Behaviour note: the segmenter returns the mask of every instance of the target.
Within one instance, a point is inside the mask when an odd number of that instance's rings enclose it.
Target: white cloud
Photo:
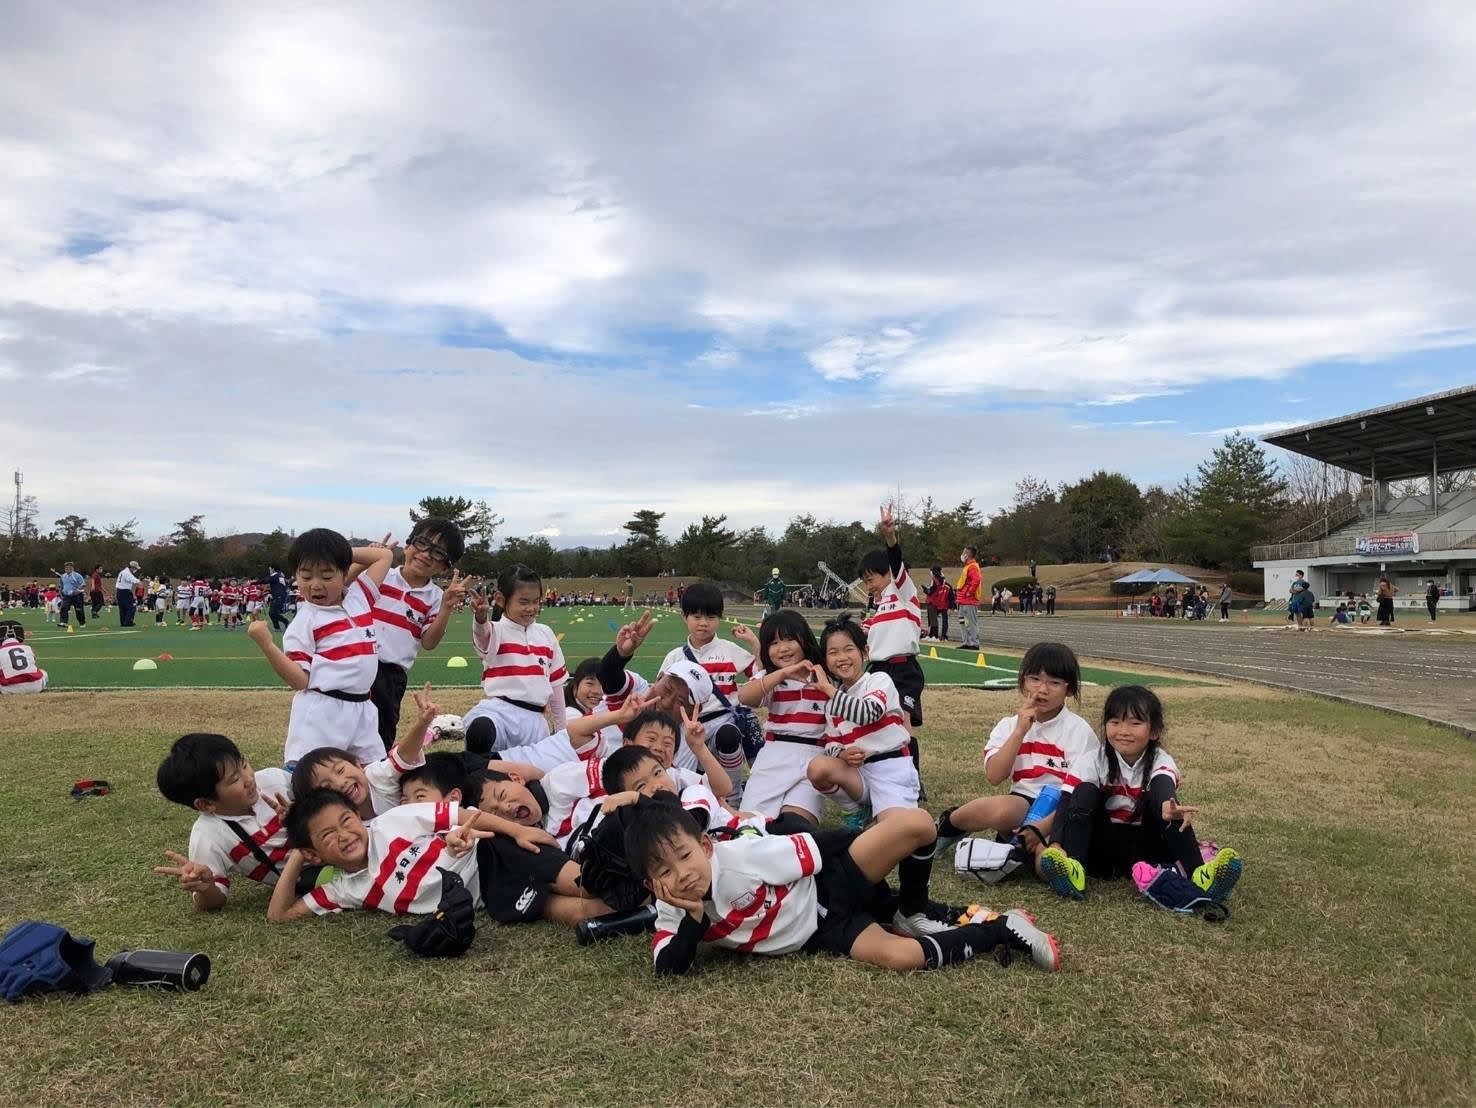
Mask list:
[[[1274,420],[1193,432],[1197,436],[1224,437],[1236,433],[1250,437],[1257,437],[1283,431],[1301,425],[1302,421]]]
[[[767,518],[813,496],[861,516],[896,478],[989,499],[980,477],[955,478],[958,445],[1025,421],[968,416],[966,405],[998,400],[1054,406],[1125,406],[1237,380],[1248,394],[1307,365],[1376,361],[1476,341],[1476,224],[1469,219],[1469,182],[1476,173],[1476,115],[1428,106],[1476,103],[1476,10],[1436,0],[1392,6],[1252,2],[1101,7],[1049,2],[1001,15],[989,6],[708,4],[470,6],[429,0],[411,21],[389,3],[16,6],[0,50],[0,373],[12,391],[108,384],[84,435],[61,435],[8,405],[0,429],[48,497],[88,496],[93,515],[193,512],[226,498],[240,523],[398,512],[408,487],[482,485],[526,534],[562,511],[585,532],[613,535],[635,507],[710,512],[716,487],[735,518]],[[899,476],[814,474],[814,423],[890,416],[910,443],[940,440]],[[1115,457],[1137,475],[1193,458],[1205,444],[1128,417],[1136,426],[1064,433],[1049,458],[1066,479]],[[272,415],[196,428],[163,417],[180,399]],[[434,346],[447,333],[529,350],[527,358]],[[1022,442],[1018,461],[1002,453],[1001,500],[1019,470],[1038,468],[1039,444]],[[333,483],[403,483],[346,505]],[[538,465],[510,465],[510,438],[541,452]],[[1068,430],[1053,413],[1027,422]]]

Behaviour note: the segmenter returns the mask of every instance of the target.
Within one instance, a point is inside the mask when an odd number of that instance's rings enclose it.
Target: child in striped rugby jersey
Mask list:
[[[1056,843],[1042,851],[1037,860],[1038,871],[1059,895],[1083,900],[1087,875],[1104,880],[1139,875],[1137,867],[1145,864],[1155,877],[1160,866],[1175,866],[1213,901],[1224,901],[1241,873],[1241,861],[1233,850],[1221,850],[1206,860],[1190,823],[1198,808],[1180,805],[1177,790],[1181,778],[1174,758],[1160,747],[1165,728],[1162,701],[1144,686],[1124,686],[1112,690],[1103,709],[1104,742],[1074,761],[1061,787],[1065,794],[1056,821]]]

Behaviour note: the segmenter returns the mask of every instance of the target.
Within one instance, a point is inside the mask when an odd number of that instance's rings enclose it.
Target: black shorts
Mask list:
[[[873,883],[862,873],[848,851],[860,832],[840,829],[828,829],[809,832],[816,841],[822,860],[821,868],[815,875],[818,904],[817,930],[806,943],[805,950],[811,953],[826,952],[847,957],[856,940],[869,925],[889,919],[896,902],[885,882]]]
[[[899,661],[895,660],[874,662],[868,667],[869,671],[885,673],[891,678],[898,691],[903,708],[907,711],[912,727],[919,727],[923,724],[922,695],[925,683],[925,677],[916,656],[908,656]]]
[[[477,844],[478,874],[483,904],[490,917],[501,924],[540,921],[551,887],[571,858],[557,847],[542,845],[537,852],[526,851],[510,838],[500,835]]]

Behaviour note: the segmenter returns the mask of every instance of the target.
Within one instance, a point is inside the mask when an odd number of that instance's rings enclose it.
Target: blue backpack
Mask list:
[[[94,943],[91,939],[73,937],[65,929],[49,923],[27,920],[15,926],[0,939],[0,993],[7,1002],[18,1002],[26,997],[61,990],[83,995],[111,982],[112,972],[107,967],[97,965],[93,957]]]

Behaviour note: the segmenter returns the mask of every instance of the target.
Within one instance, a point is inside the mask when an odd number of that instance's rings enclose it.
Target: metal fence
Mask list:
[[[1318,558],[1339,556],[1371,558],[1376,556],[1356,554],[1357,535],[1344,535],[1314,541],[1263,545],[1252,548],[1252,561],[1308,560]],[[1418,531],[1420,554],[1471,550],[1476,551],[1476,530]]]

